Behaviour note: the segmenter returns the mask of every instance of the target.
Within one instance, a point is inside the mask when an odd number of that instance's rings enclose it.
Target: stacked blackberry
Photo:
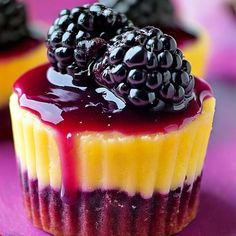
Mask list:
[[[77,7],[71,10],[63,10],[49,30],[47,43],[48,47],[48,57],[53,66],[59,71],[63,73],[68,73],[79,79],[87,74],[88,65],[98,54],[102,54],[106,49],[106,42],[116,35],[126,31],[133,27],[132,22],[128,20],[126,16],[115,11],[100,4],[95,4],[91,5],[86,5],[82,7]]]
[[[148,107],[153,110],[158,111],[162,110],[171,111],[176,111],[184,109],[189,101],[193,99],[194,78],[190,75],[191,67],[188,61],[183,58],[183,54],[177,47],[176,41],[170,36],[163,34],[159,29],[152,27],[145,27],[147,28],[137,29],[115,37],[109,42],[106,53],[95,63],[93,71],[95,76],[95,80],[101,85],[108,87],[127,102],[135,106]]]
[[[0,49],[4,49],[11,46],[20,41],[24,38],[29,34],[27,26],[27,19],[25,5],[22,3],[18,2],[14,0],[0,0]]]
[[[93,4],[68,10],[63,10],[49,31],[47,43],[48,47],[48,55],[51,63],[58,72],[71,74],[77,82],[82,78],[93,79],[97,84],[108,88],[127,103],[132,106],[146,108],[153,111],[160,111],[173,112],[185,109],[194,97],[194,88],[195,82],[194,78],[191,74],[191,65],[183,56],[181,50],[177,48],[177,44],[174,38],[165,34],[160,30],[154,27],[135,28],[130,20],[122,14],[118,13],[111,9],[99,4]]]

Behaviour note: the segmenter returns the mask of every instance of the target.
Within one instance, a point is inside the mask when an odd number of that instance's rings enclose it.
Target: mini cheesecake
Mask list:
[[[9,0],[1,3],[0,15],[4,20],[4,25],[1,25],[0,30],[0,84],[1,82],[0,91],[0,140],[10,136],[11,131],[9,110],[8,106],[9,98],[12,92],[12,87],[16,79],[25,72],[30,69],[46,61],[46,52],[44,44],[44,37],[43,33],[36,32],[35,28],[35,26],[29,27],[27,26],[25,9],[24,4]]]
[[[101,3],[120,11],[128,16],[134,23],[136,25],[140,27],[144,27],[148,25],[152,25],[159,28],[165,33],[174,37],[177,41],[178,45],[183,52],[186,58],[188,59],[192,66],[192,73],[200,78],[204,77],[205,70],[208,57],[209,53],[210,44],[210,40],[208,34],[205,29],[199,26],[190,27],[181,21],[181,14],[176,10],[177,6],[170,1],[172,0],[136,0],[132,1],[124,0],[116,0],[112,1],[108,0],[100,0]]]
[[[174,39],[153,27],[127,29],[131,26],[129,20],[118,13],[99,4],[93,4],[62,11],[49,31],[47,44],[50,63],[36,68],[23,75],[14,85],[14,92],[10,100],[10,105],[16,154],[21,180],[24,203],[29,217],[36,226],[54,235],[170,235],[180,231],[195,218],[198,209],[201,179],[205,156],[213,121],[215,102],[211,89],[207,83],[191,75],[191,67],[178,48]],[[72,37],[78,38],[83,36],[76,44]],[[66,23],[60,24],[61,19],[67,19]],[[60,36],[65,29],[66,38]],[[113,35],[106,34],[109,28]],[[103,28],[96,27],[103,24]]]
[[[146,113],[136,114],[131,112],[117,113],[102,113],[103,105],[108,109],[113,106],[113,101],[106,101],[102,96],[110,95],[101,88],[101,92],[79,90],[75,93],[75,87],[64,88],[69,85],[70,78],[64,78],[52,69],[48,70],[48,65],[33,70],[22,77],[15,85],[15,93],[11,98],[11,110],[17,159],[20,170],[24,202],[29,216],[33,221],[34,225],[56,235],[96,235],[100,233],[107,236],[111,231],[115,235],[150,235],[156,235],[155,232],[161,235],[167,235],[178,232],[196,216],[199,201],[200,185],[204,160],[213,118],[215,100],[211,95],[209,87],[203,81],[197,80],[198,97],[202,99],[194,102],[188,110],[180,115],[173,115],[167,118],[161,117],[159,122],[155,122],[155,118],[148,118]],[[55,80],[62,81],[67,80],[66,84],[54,85]],[[91,101],[90,96],[97,99]]]

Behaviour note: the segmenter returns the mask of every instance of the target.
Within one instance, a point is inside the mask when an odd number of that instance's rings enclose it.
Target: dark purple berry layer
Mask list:
[[[0,1],[0,51],[3,50],[7,47],[15,46],[14,44],[20,41],[29,35],[29,32],[27,26],[27,19],[25,6],[22,2],[18,2],[15,0],[3,0],[5,1]]]
[[[127,19],[125,15],[118,13],[100,4],[95,3],[91,5],[87,5],[80,7],[73,8],[72,10],[63,10],[49,30],[47,42],[49,60],[56,70],[62,73],[72,74],[76,78],[83,78],[87,76],[88,67],[91,61],[101,53],[102,55],[106,47],[106,41],[110,39],[116,35],[126,31],[134,25]]]
[[[152,27],[146,27],[142,29],[136,29],[117,36],[110,40],[107,50],[104,55],[95,63],[93,71],[95,76],[95,80],[101,85],[110,89],[118,96],[135,106],[147,107],[154,111],[177,111],[185,109],[190,101],[195,97],[193,92],[195,80],[191,73],[191,65],[183,56],[181,50],[177,48],[177,44],[174,38],[168,35],[162,33],[159,29]]]
[[[116,236],[120,235],[135,236],[139,235],[146,236],[157,236],[170,235],[178,232],[195,218],[197,211],[199,199],[201,176],[194,182],[192,186],[186,185],[173,191],[166,195],[155,192],[150,199],[144,199],[138,194],[131,197],[124,192],[113,190],[104,191],[98,190],[91,192],[83,192],[79,191],[77,197],[77,203],[71,205],[63,202],[60,197],[60,192],[54,190],[49,187],[42,190],[38,190],[38,182],[28,180],[27,174],[23,174],[22,179],[23,199],[28,215],[36,226],[55,235],[65,235],[69,236],[80,235],[88,235],[92,236],[99,235],[111,235]]]

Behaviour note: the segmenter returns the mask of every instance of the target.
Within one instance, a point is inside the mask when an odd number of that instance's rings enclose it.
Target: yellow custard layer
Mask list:
[[[212,127],[215,105],[215,99],[212,97],[207,99],[203,103],[203,108],[201,114],[197,116],[195,120],[186,125],[181,129],[164,134],[127,136],[116,132],[106,132],[102,133],[88,132],[74,134],[75,140],[75,165],[77,176],[78,189],[85,191],[91,191],[97,189],[116,189],[128,192],[131,195],[138,192],[146,198],[151,197],[154,191],[165,193],[183,186],[184,182],[193,183],[196,178],[201,174],[209,138]],[[60,163],[60,155],[56,133],[52,128],[44,124],[34,115],[19,106],[17,95],[13,94],[11,98],[10,104],[14,134],[15,146],[18,162],[22,172],[27,171],[31,179],[38,179],[39,187],[43,188],[49,185],[56,189],[60,189],[62,185],[62,171]]]
[[[44,43],[41,43],[41,44],[28,52],[24,53],[19,56],[8,58],[10,59],[2,60],[0,62],[0,107],[2,106],[6,106],[9,102],[9,98],[12,93],[12,88],[14,83],[17,78],[30,69],[47,61],[47,54],[46,49]]]
[[[210,41],[208,33],[203,29],[199,27],[199,32],[197,40],[194,41],[187,45],[186,45],[182,48],[184,57],[189,61],[192,66],[192,74],[199,78],[203,78],[205,73],[208,58],[210,49]]]

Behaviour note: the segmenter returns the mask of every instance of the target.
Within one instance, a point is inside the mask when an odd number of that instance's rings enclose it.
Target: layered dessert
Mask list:
[[[12,87],[14,82],[18,77],[31,68],[38,65],[46,60],[46,53],[44,43],[44,34],[37,31],[35,26],[29,26],[27,23],[27,19],[25,6],[22,2],[18,2],[13,0],[8,0],[4,1],[0,1],[0,72],[0,140],[10,136],[11,131],[9,110],[8,105],[10,95],[12,92]]]
[[[36,226],[54,235],[170,235],[178,232],[196,217],[197,213],[203,165],[213,120],[215,100],[208,84],[192,75],[190,63],[185,59],[174,38],[153,27],[137,28],[123,15],[100,4],[94,4],[62,11],[57,19],[49,30],[47,44],[50,63],[36,68],[23,75],[15,84],[10,103],[16,153],[21,179],[24,203],[29,217]]]
[[[182,49],[185,55],[193,66],[193,74],[201,78],[204,76],[207,61],[209,52],[209,38],[207,32],[201,27],[195,25],[194,27],[188,25],[181,20],[181,15],[178,13],[176,5],[174,5],[172,0],[135,0],[131,1],[127,0],[100,0],[100,2],[106,5],[126,14],[136,25],[140,27],[144,27],[150,25],[160,28],[164,32],[168,34],[173,36],[176,40],[180,49]]]

